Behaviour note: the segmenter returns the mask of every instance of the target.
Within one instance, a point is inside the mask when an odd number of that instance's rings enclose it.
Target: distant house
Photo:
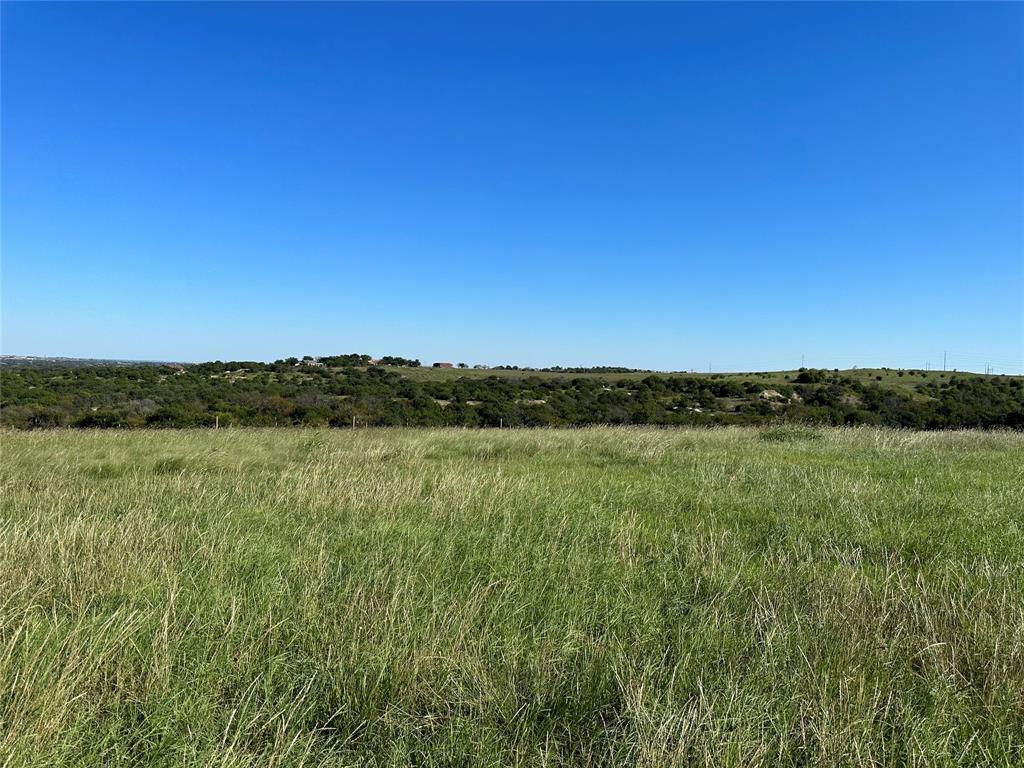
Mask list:
[[[450,369],[454,367],[454,364],[450,362],[434,362],[432,367],[437,368],[445,368]]]
[[[381,363],[381,359],[379,358],[371,358],[367,361],[369,365],[380,365]]]

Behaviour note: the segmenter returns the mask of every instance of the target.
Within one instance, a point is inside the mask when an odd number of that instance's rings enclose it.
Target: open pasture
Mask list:
[[[1005,432],[933,432],[777,427],[760,429],[374,430],[67,431],[0,433],[0,765],[5,766],[748,766],[1012,766],[1024,762],[1024,434]]]

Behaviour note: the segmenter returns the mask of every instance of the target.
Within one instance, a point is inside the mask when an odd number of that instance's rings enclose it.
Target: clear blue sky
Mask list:
[[[2,345],[4,353],[179,360],[254,359],[354,351],[476,363],[613,364],[669,369],[758,369],[815,365],[939,366],[945,349],[959,366],[1023,372],[1024,337],[1024,6],[1017,4],[562,4],[4,4],[2,8]]]

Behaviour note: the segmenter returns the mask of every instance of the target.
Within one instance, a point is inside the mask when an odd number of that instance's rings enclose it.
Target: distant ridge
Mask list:
[[[153,365],[178,365],[181,364],[163,361],[151,361],[62,357],[31,356],[19,355],[0,355],[0,367],[40,368],[63,367],[95,367]]]

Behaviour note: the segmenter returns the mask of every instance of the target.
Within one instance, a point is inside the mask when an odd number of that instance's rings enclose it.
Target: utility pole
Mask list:
[[[805,366],[805,356],[802,352],[801,357],[801,366],[799,367],[804,368]]]
[[[946,365],[947,361],[947,354],[944,350],[943,357],[943,371],[945,372],[947,369]]]

